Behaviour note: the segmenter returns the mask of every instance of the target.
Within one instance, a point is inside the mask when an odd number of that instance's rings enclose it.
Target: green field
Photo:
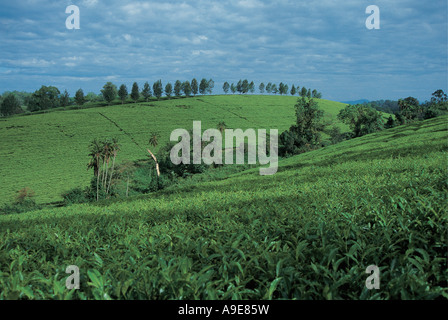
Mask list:
[[[27,186],[36,192],[36,201],[40,203],[48,203],[62,200],[61,194],[73,188],[87,186],[93,173],[87,171],[88,155],[88,144],[95,138],[118,137],[121,145],[118,161],[144,159],[148,157],[146,149],[151,132],[158,132],[160,136],[159,148],[168,142],[171,131],[178,128],[192,128],[193,120],[201,120],[203,130],[216,127],[219,122],[224,121],[229,128],[253,128],[278,129],[280,134],[295,122],[294,107],[298,97],[262,96],[228,96],[204,96],[193,98],[111,106],[107,107],[65,111],[55,111],[50,113],[0,119],[0,174],[2,185],[0,192],[0,205],[12,202],[17,191]],[[319,107],[326,112],[326,119],[337,124],[336,115],[344,105],[340,103],[319,99]]]
[[[174,186],[147,196],[113,203],[85,204],[0,217],[0,299],[244,299],[423,299],[448,298],[446,261],[448,213],[446,207],[448,196],[447,163],[448,141],[448,117],[444,116],[376,133],[280,161],[279,172],[273,176],[259,176],[257,169],[236,173],[224,179],[182,186]],[[20,148],[8,140],[5,147],[17,152],[9,156],[20,164],[10,164],[2,154],[2,173],[19,172],[26,177],[8,177],[5,185],[14,190],[1,191],[4,198],[21,186],[13,179],[30,179],[37,192],[43,186],[25,166],[42,165],[40,179],[56,186],[51,188],[54,200],[62,187],[58,179],[79,180],[84,169],[86,144],[94,134],[112,135],[121,133],[100,118],[98,111],[118,120],[143,145],[150,129],[164,130],[159,123],[171,121],[165,130],[188,125],[193,120],[204,119],[204,125],[213,127],[223,117],[231,127],[277,127],[285,129],[292,123],[294,98],[263,97],[265,108],[263,112],[255,112],[258,103],[244,104],[246,97],[209,97],[180,101],[185,105],[191,102],[191,109],[178,108],[177,121],[168,117],[178,101],[159,102],[156,107],[132,105],[74,112],[66,112],[7,120],[0,131],[3,137],[7,126],[28,125],[22,129],[14,129],[16,139],[22,134]],[[81,291],[65,290],[65,268],[69,265],[78,265],[81,273]],[[379,266],[381,273],[381,289],[369,291],[365,287],[366,269],[370,264]],[[131,158],[144,156],[129,143],[122,150]],[[52,164],[39,151],[40,147],[55,150]],[[51,124],[65,118],[63,130],[73,138],[67,137]],[[37,143],[47,135],[54,136],[53,144]],[[46,175],[53,171],[60,175],[48,181]],[[89,125],[92,120],[105,126],[100,128]],[[326,103],[327,111],[337,104]],[[29,161],[30,147],[35,154]],[[136,123],[136,117],[145,120]],[[28,143],[31,136],[35,144]]]

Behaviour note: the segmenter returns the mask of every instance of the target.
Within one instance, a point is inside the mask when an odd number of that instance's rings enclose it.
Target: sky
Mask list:
[[[147,80],[150,84],[160,79],[163,83],[206,78],[215,80],[215,94],[222,93],[222,85],[225,81],[237,83],[240,78],[254,81],[257,87],[262,82],[283,83],[319,90],[324,98],[334,101],[396,99],[412,96],[422,101],[428,100],[434,91],[441,89],[447,92],[447,63],[448,47],[447,0],[422,1],[418,0],[314,0],[277,0],[273,1],[251,0],[138,1],[116,0],[56,0],[0,0],[0,93],[13,90],[33,92],[43,85],[52,85],[69,92],[72,97],[80,87],[85,93],[92,92],[99,93],[105,83],[110,81],[118,86],[123,83],[130,89],[134,81],[142,87]],[[365,11],[369,5],[377,5],[380,11],[380,29],[368,30],[365,20],[371,15]],[[68,5],[78,5],[80,16],[80,29],[67,29],[66,21],[70,14],[65,12]]]

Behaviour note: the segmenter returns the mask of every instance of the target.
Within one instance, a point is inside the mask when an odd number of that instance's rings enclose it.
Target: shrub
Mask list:
[[[83,190],[80,188],[75,188],[61,195],[63,196],[64,202],[65,205],[69,205],[83,203],[89,202],[90,200],[88,196],[88,192],[87,190]]]

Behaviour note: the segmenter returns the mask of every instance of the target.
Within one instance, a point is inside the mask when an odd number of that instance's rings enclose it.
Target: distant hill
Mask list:
[[[370,100],[362,99],[358,100],[352,101],[342,101],[341,103],[353,105],[358,104],[362,104],[370,102]]]

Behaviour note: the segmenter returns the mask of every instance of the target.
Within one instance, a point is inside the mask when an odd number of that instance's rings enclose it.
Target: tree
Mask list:
[[[419,117],[420,116],[422,112],[419,101],[415,98],[411,97],[410,97],[403,99],[399,99],[398,103],[399,109],[399,111],[404,118],[406,122],[412,121]]]
[[[232,94],[235,94],[237,90],[236,86],[235,86],[233,82],[231,85],[231,89],[230,87]]]
[[[89,146],[89,152],[90,160],[87,166],[89,169],[93,167],[95,180],[96,196],[97,202],[99,199],[100,189],[104,197],[109,197],[111,193],[112,180],[114,172],[116,156],[119,150],[118,139],[114,138],[113,139],[101,140],[94,139]]]
[[[201,95],[205,95],[207,93],[208,85],[209,84],[207,80],[204,78],[203,78],[200,83],[199,87],[199,91]]]
[[[312,98],[311,89],[308,89],[307,94],[307,98],[311,99]]]
[[[271,92],[274,94],[277,94],[278,93],[278,89],[276,84],[273,84],[271,88]]]
[[[176,80],[174,87],[174,93],[176,97],[177,97],[181,96],[182,88],[182,82],[180,80]]]
[[[198,94],[198,89],[199,91],[198,85],[198,81],[194,78],[191,83],[191,90],[194,96],[197,94]]]
[[[139,100],[140,96],[139,87],[137,83],[135,82],[134,82],[132,87],[131,94],[131,99],[134,100],[135,103]]]
[[[152,95],[151,87],[150,86],[148,82],[145,82],[144,87],[141,94],[142,94],[143,97],[145,101],[149,101],[148,100]]]
[[[440,104],[447,102],[448,102],[448,98],[447,94],[445,94],[443,90],[440,89],[436,91],[432,94],[431,101],[431,103]]]
[[[167,83],[167,85],[165,87],[165,92],[166,96],[170,98],[173,92],[173,87],[171,83]]]
[[[209,79],[208,83],[207,81],[207,86],[206,91],[208,94],[212,94],[214,86],[214,82],[213,79]]]
[[[296,89],[294,85],[293,84],[290,92],[290,93],[293,97],[296,93]]]
[[[160,99],[163,93],[163,87],[162,82],[160,79],[153,84],[153,89],[154,95],[158,98],[156,99]]]
[[[160,136],[158,133],[154,132],[152,132],[150,136],[149,143],[152,147],[156,148],[158,145],[158,141],[160,137]],[[157,178],[157,186],[159,189],[159,179],[160,173],[159,164],[157,159],[153,153],[152,154],[151,150],[147,149],[149,153],[153,159],[155,163],[156,167],[157,175],[156,180]]]
[[[242,90],[243,94],[245,94],[249,92],[249,86],[250,86],[248,81],[246,78],[244,81],[243,79],[242,86]]]
[[[86,103],[87,101],[90,102],[95,102],[100,100],[98,95],[93,92],[89,92],[85,97]]]
[[[82,89],[78,89],[75,95],[75,102],[78,106],[82,106],[85,102],[86,100],[84,96],[84,93]]]
[[[317,98],[318,93],[316,89],[314,89],[311,94],[312,94],[312,98]]]
[[[446,94],[445,94],[443,90],[438,90],[433,93],[430,102],[425,106],[424,115],[424,119],[428,119],[443,115],[448,113],[448,98]]]
[[[1,104],[0,111],[0,113],[4,116],[8,116],[21,113],[23,112],[19,101],[14,94],[10,93],[3,100]]]
[[[32,112],[35,111],[45,110],[55,108],[59,106],[60,102],[59,98],[60,92],[58,88],[52,86],[46,87],[48,86],[42,86],[39,90],[35,91],[28,101],[28,110]]]
[[[282,94],[283,96],[285,89],[285,85],[281,82],[279,85],[279,90],[278,90],[281,96]]]
[[[395,125],[395,121],[393,117],[391,116],[390,115],[385,125],[385,128],[388,129],[395,127],[396,123]]]
[[[272,84],[270,81],[266,86],[266,92],[269,94],[273,93],[272,92]]]
[[[323,111],[319,109],[317,103],[311,99],[303,98],[297,100],[295,107],[296,119],[296,124],[292,126],[289,130],[282,133],[279,140],[279,153],[284,156],[297,154],[319,148],[321,144],[321,133],[324,128],[322,121],[323,117]]]
[[[119,97],[122,102],[123,105],[128,96],[128,92],[127,88],[125,84],[122,84],[119,89],[118,94]]]
[[[384,122],[382,118],[382,114],[376,110],[370,107],[363,105],[347,105],[344,109],[340,110],[338,115],[338,119],[349,126],[353,132],[353,137],[358,137],[378,131],[384,129]]]
[[[223,90],[225,93],[226,94],[229,92],[230,86],[228,82],[225,82],[223,85]]]
[[[101,91],[102,94],[107,103],[110,105],[117,95],[117,88],[113,83],[109,82],[107,82],[103,87],[103,88]]]
[[[241,94],[243,91],[243,87],[242,83],[243,83],[241,79],[240,79],[237,84],[236,86],[236,90]]]
[[[182,86],[182,89],[185,95],[188,97],[190,96],[192,91],[190,82],[189,81],[185,81]]]
[[[263,83],[262,82],[259,86],[260,93],[263,94],[265,91],[265,84]]]
[[[303,87],[300,92],[300,96],[302,97],[306,97],[307,95],[307,89],[304,87]]]
[[[251,81],[251,83],[249,85],[249,92],[253,94],[255,91],[255,85],[253,81]]]
[[[221,121],[223,122],[219,122],[217,126],[217,128],[220,132],[222,134],[224,133],[226,128],[227,128],[227,124],[226,126],[225,122]]]
[[[65,89],[63,94],[61,94],[60,99],[60,105],[63,107],[65,107],[69,105],[70,103],[69,92],[68,94],[67,89],[66,91]]]

